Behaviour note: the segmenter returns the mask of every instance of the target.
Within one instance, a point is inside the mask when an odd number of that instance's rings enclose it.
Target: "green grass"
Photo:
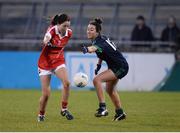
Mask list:
[[[63,117],[59,116],[60,91],[52,91],[47,108],[46,117],[46,121],[41,123],[37,122],[38,103],[41,92],[36,90],[4,90],[0,89],[0,131],[61,131],[78,131],[100,131],[104,132],[109,131],[111,132],[116,131],[167,131],[165,132],[173,131],[180,131],[180,93],[160,92],[119,92],[123,105],[124,109],[127,114],[127,119],[123,121],[115,122],[111,121],[114,115],[114,108],[108,96],[106,95],[107,106],[109,111],[109,116],[102,118],[98,118],[94,117],[94,113],[98,106],[97,98],[95,92],[96,91],[71,91],[70,101],[69,108],[73,114],[75,118],[73,121],[68,121]]]

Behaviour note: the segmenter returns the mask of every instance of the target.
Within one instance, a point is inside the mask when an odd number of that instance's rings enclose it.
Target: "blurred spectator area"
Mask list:
[[[43,36],[49,23],[48,18],[58,13],[67,13],[71,18],[71,23],[74,35],[72,39],[77,42],[80,40],[86,40],[86,28],[89,21],[95,17],[100,17],[104,20],[103,25],[103,33],[110,36],[114,40],[118,42],[123,40],[128,41],[130,38],[131,32],[134,26],[136,19],[137,15],[143,15],[146,19],[147,25],[151,27],[155,38],[159,39],[161,34],[162,29],[166,26],[168,17],[172,15],[176,16],[178,26],[180,22],[180,0],[87,0],[89,1],[81,0],[18,0],[0,0],[0,44],[5,44],[2,42],[10,41],[10,39],[24,39],[28,42],[34,44],[43,38]],[[18,44],[21,45],[21,42]],[[22,45],[24,44],[22,41]]]

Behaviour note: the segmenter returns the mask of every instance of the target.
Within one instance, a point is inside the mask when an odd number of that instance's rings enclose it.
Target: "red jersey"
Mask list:
[[[55,24],[55,26],[50,26],[45,34],[51,38],[50,43],[52,45],[46,45],[44,46],[39,59],[38,63],[38,67],[42,69],[49,70],[54,69],[58,66],[62,64],[65,64],[64,51],[65,50],[63,50],[65,46],[68,42],[70,38],[72,35],[72,31],[71,29],[67,29],[65,34],[62,38],[58,30],[58,28]]]

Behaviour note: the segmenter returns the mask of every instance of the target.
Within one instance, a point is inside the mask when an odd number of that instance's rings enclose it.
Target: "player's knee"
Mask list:
[[[109,88],[106,88],[106,92],[109,93],[107,94],[111,96],[113,94],[113,90]]]
[[[95,85],[99,83],[100,82],[101,82],[98,76],[96,76],[93,80],[93,84]]]
[[[63,85],[65,89],[69,89],[70,83],[68,80],[65,80],[63,83]]]
[[[50,96],[50,89],[48,88],[49,89],[45,88],[47,89],[42,89],[44,90],[43,93],[43,97],[44,99],[48,99]]]

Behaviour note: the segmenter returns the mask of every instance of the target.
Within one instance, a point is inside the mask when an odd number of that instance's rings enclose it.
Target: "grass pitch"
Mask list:
[[[114,114],[114,108],[108,96],[106,96],[107,107],[109,111],[109,115],[107,117],[99,118],[94,117],[95,110],[97,109],[98,105],[97,99],[95,91],[71,91],[69,106],[70,111],[72,112],[75,118],[73,121],[68,121],[63,117],[59,115],[59,108],[61,92],[59,91],[52,91],[47,108],[46,114],[46,118],[45,122],[37,123],[37,117],[39,97],[41,96],[41,91],[35,90],[4,90],[0,89],[0,131],[56,131],[61,132],[72,131],[76,132],[85,131],[115,132],[126,131],[167,131],[165,132],[174,131],[180,131],[180,93],[160,92],[120,92],[120,97],[123,104],[124,109],[127,114],[127,119],[122,121],[116,122],[112,121]]]

